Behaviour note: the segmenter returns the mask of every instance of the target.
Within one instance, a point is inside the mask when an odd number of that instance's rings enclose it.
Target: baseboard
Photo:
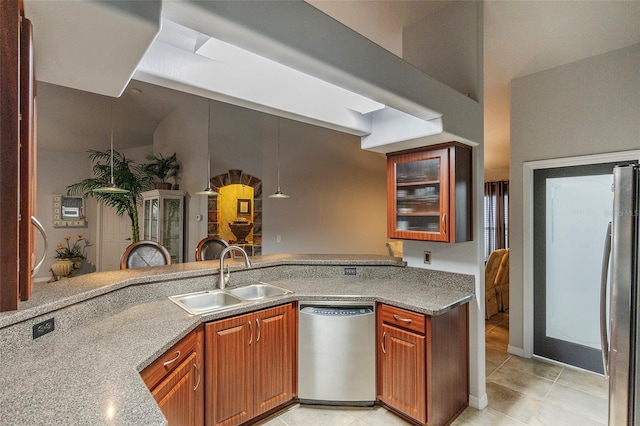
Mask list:
[[[507,352],[513,355],[515,355],[521,357],[525,357],[524,352],[525,351],[521,348],[516,347],[509,345],[508,344]]]
[[[488,405],[488,398],[486,393],[484,393],[481,397],[477,397],[473,395],[469,395],[469,406],[476,409],[481,410],[487,407]]]
[[[34,277],[33,282],[47,282],[52,278],[48,277],[42,277],[40,278],[35,278]]]

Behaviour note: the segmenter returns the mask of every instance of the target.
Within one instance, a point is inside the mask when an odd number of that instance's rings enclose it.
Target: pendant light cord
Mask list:
[[[110,183],[114,185],[115,185],[114,178],[114,157],[113,150],[114,152],[113,141],[114,132],[113,127],[114,129],[113,122],[113,98],[111,98],[111,112],[110,125],[111,129],[110,144],[111,153],[110,154],[111,169],[110,178]]]
[[[277,191],[280,192],[280,129],[281,121],[279,116],[278,119],[277,140]]]

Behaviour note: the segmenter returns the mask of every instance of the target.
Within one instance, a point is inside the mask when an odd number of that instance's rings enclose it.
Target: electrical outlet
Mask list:
[[[357,274],[357,270],[356,267],[345,267],[344,270],[344,275],[351,275],[355,276]]]
[[[279,243],[281,242],[281,235],[278,234],[276,237],[276,242]]]
[[[424,251],[424,263],[427,264],[431,264],[431,252],[429,251]]]
[[[33,325],[33,340],[55,330],[54,317],[46,320],[39,323]]]

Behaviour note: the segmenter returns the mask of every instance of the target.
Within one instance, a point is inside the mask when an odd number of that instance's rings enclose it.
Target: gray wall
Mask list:
[[[209,141],[211,160],[211,176],[215,176],[234,168],[263,179],[263,253],[311,253],[386,254],[386,159],[384,155],[360,150],[359,138],[327,129],[280,118],[280,130],[277,117],[211,100],[211,133],[207,133],[207,101],[193,96],[193,101],[182,104],[161,122],[154,135],[154,151],[168,155],[175,152],[182,165],[180,189],[187,192],[187,219],[186,248],[187,260],[194,260],[194,248],[198,241],[206,236],[206,221],[196,221],[197,214],[206,217],[206,197],[191,195],[205,187],[207,167],[207,140]],[[277,189],[277,146],[280,139],[281,186],[291,199],[275,200],[266,197]],[[282,242],[275,242],[278,234]]]
[[[523,162],[640,149],[640,44],[631,46],[518,79],[512,82],[510,179],[511,183],[510,200],[511,215],[510,226],[510,347],[518,351],[523,349],[523,263],[530,261],[523,258]]]
[[[460,1],[451,4],[422,19],[411,24],[403,29],[403,48],[402,57],[429,75],[452,88],[477,100],[482,96],[482,58],[481,25],[482,6],[476,2]]]

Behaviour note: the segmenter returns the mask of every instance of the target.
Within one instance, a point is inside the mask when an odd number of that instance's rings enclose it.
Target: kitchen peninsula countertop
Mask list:
[[[77,424],[106,425],[165,425],[166,421],[139,375],[140,371],[201,323],[298,300],[364,300],[381,302],[431,315],[437,315],[475,298],[473,276],[406,267],[400,259],[380,256],[273,255],[253,258],[254,268],[247,271],[232,261],[231,286],[263,281],[291,290],[293,294],[221,312],[199,316],[189,314],[167,299],[168,295],[213,288],[217,281],[218,261],[187,263],[165,267],[98,273],[50,284],[40,284],[49,288],[37,289],[33,299],[20,310],[0,315],[0,359],[0,424],[25,425]],[[50,317],[56,317],[56,331],[35,340],[30,339],[32,324]],[[341,269],[346,266],[356,266],[359,275],[346,277]]]

